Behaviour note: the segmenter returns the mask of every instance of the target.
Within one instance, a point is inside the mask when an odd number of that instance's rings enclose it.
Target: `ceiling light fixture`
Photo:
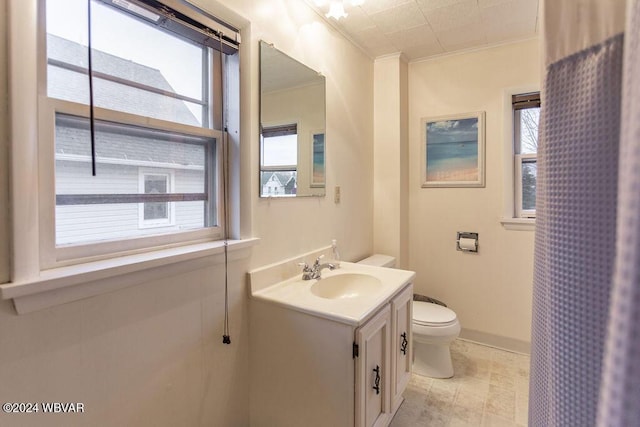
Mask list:
[[[337,20],[347,17],[347,13],[345,12],[343,2],[341,1],[332,1],[330,5],[330,7],[329,11],[326,15],[327,18],[333,18]]]

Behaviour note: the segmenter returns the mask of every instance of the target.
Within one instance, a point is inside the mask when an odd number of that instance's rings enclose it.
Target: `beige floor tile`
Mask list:
[[[512,420],[506,419],[496,415],[490,414],[485,413],[482,419],[481,427],[515,427],[518,425]]]
[[[527,379],[516,378],[515,383],[516,398],[523,398],[525,397],[528,398],[529,394],[529,380]]]
[[[485,413],[502,417],[511,420],[515,420],[515,391],[498,387],[494,385],[490,385],[485,406]]]
[[[491,359],[493,355],[495,350],[491,347],[486,346],[470,342],[466,342],[467,344],[467,353],[471,355],[472,357],[480,359]]]
[[[482,417],[480,416],[476,419],[470,421],[466,419],[462,419],[455,416],[452,416],[447,427],[477,427],[481,425],[481,421]]]
[[[489,380],[491,371],[491,361],[487,359],[476,359],[471,362],[467,367],[466,371],[466,375],[477,379],[484,380]]]
[[[458,389],[458,394],[464,393],[469,395],[473,395],[481,397],[485,399],[489,390],[489,382],[470,377],[467,377],[460,380],[460,383]]]
[[[425,406],[422,399],[417,400],[412,396],[408,396],[405,391],[405,401],[404,401],[391,422],[390,427],[409,427],[414,426],[420,416],[421,416]]]
[[[504,389],[507,389],[515,392],[516,381],[515,376],[507,371],[501,370],[502,371],[494,372],[496,371],[491,372],[490,377],[489,383]]]
[[[488,395],[480,395],[468,392],[464,390],[459,390],[454,403],[454,406],[458,408],[463,408],[475,411],[481,413],[483,412],[485,403]]]
[[[391,427],[405,427],[426,426],[430,427],[449,426],[477,427],[482,425],[489,426],[526,426],[527,420],[529,370],[529,361],[527,356],[509,352],[461,340],[457,340],[452,343],[451,350],[454,369],[454,377],[450,379],[433,379],[413,374],[404,395],[405,401],[392,421]]]
[[[419,375],[415,374],[410,377],[409,385],[414,387],[414,388],[423,390],[427,392],[431,386],[434,380],[432,378],[426,377]]]
[[[495,361],[509,364],[515,366],[518,361],[523,359],[527,357],[526,355],[522,355],[518,353],[511,352],[495,348],[493,348],[492,356],[492,360]]]
[[[415,426],[426,427],[447,427],[451,418],[451,414],[447,411],[442,411],[430,409],[425,409],[415,423]]]
[[[523,425],[527,425],[528,421],[528,397],[520,397],[516,396],[516,412],[515,421],[519,424]]]
[[[460,384],[459,379],[455,379],[434,379],[431,386],[430,391],[433,390],[441,395],[446,395],[451,396],[452,400],[454,398]]]
[[[485,405],[485,398],[475,395],[470,395],[463,392],[459,392],[455,402],[451,410],[451,416],[452,422],[459,424],[464,423],[477,426],[481,423],[484,405]]]
[[[456,393],[455,389],[448,388],[434,383],[426,396],[425,403],[428,409],[438,412],[447,413],[453,405]]]

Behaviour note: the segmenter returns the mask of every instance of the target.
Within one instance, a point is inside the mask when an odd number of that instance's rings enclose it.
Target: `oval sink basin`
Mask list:
[[[366,274],[352,273],[345,273],[323,278],[311,286],[311,292],[316,296],[328,299],[335,299],[356,298],[362,296],[374,294],[382,289],[382,284],[380,280],[375,277]]]

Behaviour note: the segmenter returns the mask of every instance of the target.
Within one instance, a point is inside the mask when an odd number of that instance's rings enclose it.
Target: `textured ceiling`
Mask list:
[[[538,24],[538,0],[366,0],[362,6],[352,6],[351,0],[343,0],[348,17],[338,20],[325,17],[331,0],[324,0],[324,5],[317,6],[318,0],[304,0],[319,13],[333,26],[358,45],[373,58],[402,51],[409,60],[415,60],[466,49],[475,48],[530,38],[537,34]]]

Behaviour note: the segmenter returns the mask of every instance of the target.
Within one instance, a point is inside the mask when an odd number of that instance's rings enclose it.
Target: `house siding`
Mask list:
[[[143,205],[138,203],[118,204],[69,205],[56,206],[56,243],[59,245],[162,233],[184,229],[199,228],[204,225],[204,202],[200,201],[173,202],[175,221],[173,225],[159,226],[140,228],[139,213]],[[123,165],[98,164],[96,177],[91,176],[90,163],[83,161],[56,161],[56,194],[135,194],[139,192],[139,171],[165,173],[167,168],[154,168]],[[180,170],[173,170],[174,192],[203,192],[204,171]]]

